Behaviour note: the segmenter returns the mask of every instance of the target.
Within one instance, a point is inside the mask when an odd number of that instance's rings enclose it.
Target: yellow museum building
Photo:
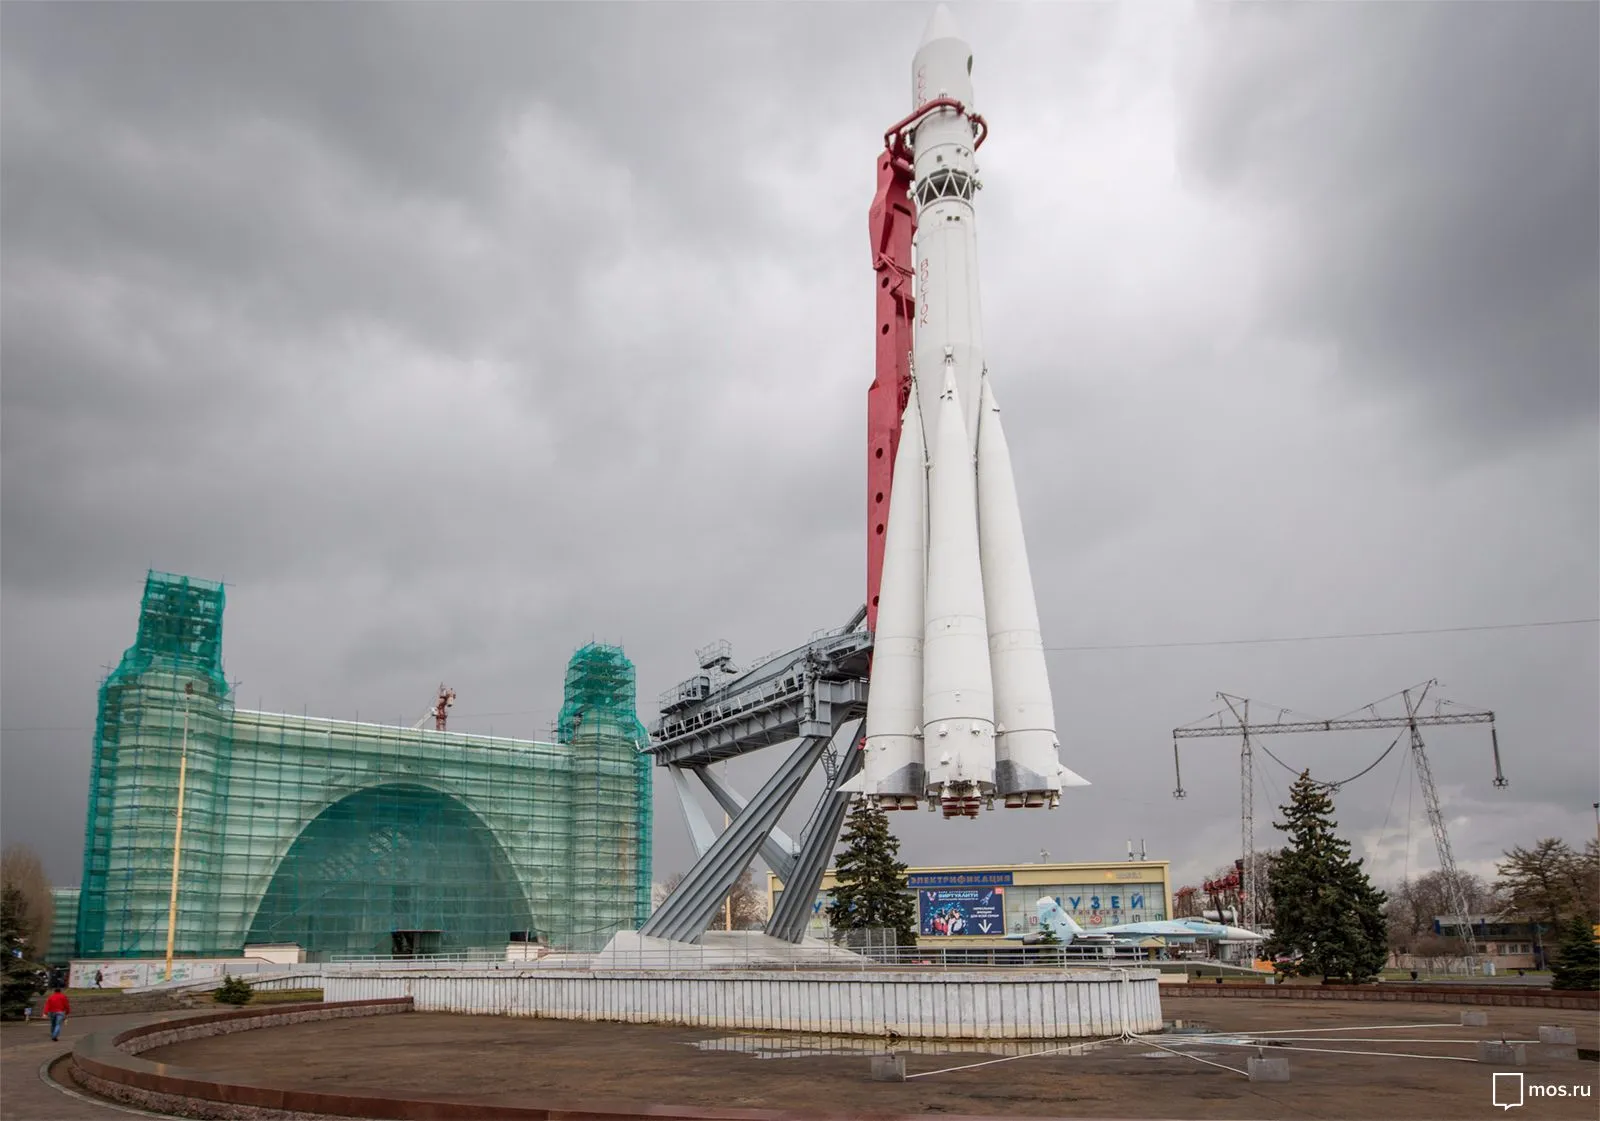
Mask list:
[[[1038,932],[1037,901],[1045,897],[1054,898],[1087,932],[1107,926],[1166,919],[1171,915],[1171,881],[1168,861],[1120,861],[1101,863],[1047,863],[907,868],[908,894],[915,894],[919,947],[996,947],[1006,945],[1005,935]],[[807,930],[808,935],[826,939],[831,933],[826,913],[837,871],[831,867],[824,876]],[[781,880],[768,872],[769,914],[784,890]]]

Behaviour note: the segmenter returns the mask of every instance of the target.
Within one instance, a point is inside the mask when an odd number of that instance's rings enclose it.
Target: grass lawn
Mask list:
[[[301,989],[278,991],[256,991],[250,1004],[290,1003],[319,1001],[323,1000],[323,989]],[[81,997],[108,997],[119,998],[124,995],[124,990],[116,988],[86,989],[64,989],[69,999]],[[211,989],[190,992],[200,1001],[207,1002],[211,1000]]]
[[[304,989],[300,990],[263,991],[255,992],[250,1002],[251,1006],[262,1004],[318,1002],[324,1000],[323,989]]]

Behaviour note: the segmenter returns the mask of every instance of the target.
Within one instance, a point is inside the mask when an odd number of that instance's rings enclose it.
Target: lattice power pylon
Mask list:
[[[1496,789],[1509,785],[1502,770],[1493,711],[1462,709],[1444,700],[1436,701],[1432,714],[1424,714],[1421,707],[1439,682],[1433,679],[1396,694],[1404,701],[1404,716],[1379,716],[1376,702],[1349,716],[1328,720],[1283,720],[1288,710],[1279,710],[1279,719],[1271,723],[1249,722],[1249,699],[1218,693],[1226,708],[1196,723],[1174,729],[1175,797],[1185,797],[1178,757],[1178,739],[1238,736],[1241,740],[1241,843],[1244,857],[1242,921],[1247,928],[1256,924],[1258,890],[1253,817],[1253,738],[1264,735],[1394,728],[1406,730],[1451,907],[1466,945],[1469,968],[1476,967],[1477,940],[1472,931],[1463,884],[1456,864],[1420,730],[1421,726],[1436,726],[1489,723],[1490,727]],[[1353,779],[1327,785],[1336,789]]]

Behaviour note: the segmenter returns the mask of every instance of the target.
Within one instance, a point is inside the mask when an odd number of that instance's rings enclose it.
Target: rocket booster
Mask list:
[[[1051,693],[1009,451],[983,354],[973,197],[977,188],[971,50],[942,4],[929,22],[913,61],[913,111],[940,98],[961,103],[932,109],[914,124],[910,137],[916,224],[913,385],[892,476],[861,774],[846,786],[890,810],[940,804],[946,817],[972,816],[999,796],[1008,808],[1058,805],[1062,787],[1088,784],[1061,764]]]

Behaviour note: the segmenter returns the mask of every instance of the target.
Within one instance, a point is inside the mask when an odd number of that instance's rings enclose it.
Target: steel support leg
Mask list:
[[[680,885],[640,929],[641,935],[686,942],[698,942],[715,912],[754,857],[826,749],[829,738],[820,736],[804,738],[739,815],[694,865]]]
[[[823,796],[823,803],[804,836],[792,876],[779,876],[785,886],[766,928],[768,934],[792,943],[800,943],[805,935],[820,884],[824,876],[849,806],[849,797],[837,789],[859,772],[864,754],[857,749],[854,734],[829,787]]]
[[[795,856],[799,847],[779,827],[774,826],[768,835],[763,838],[759,855],[777,875],[784,882],[793,874]],[[697,776],[723,810],[732,818],[742,814],[748,803],[745,799],[715,776],[707,766],[694,767]]]
[[[674,785],[697,858],[702,857],[715,841],[716,832],[711,826],[689,783],[685,768],[667,766]]]

